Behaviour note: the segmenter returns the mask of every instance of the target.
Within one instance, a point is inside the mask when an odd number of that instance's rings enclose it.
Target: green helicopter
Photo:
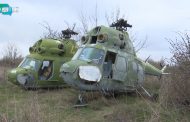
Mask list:
[[[123,19],[121,19],[116,22],[112,23],[111,27],[99,26],[94,28],[81,38],[81,41],[84,45],[80,47],[76,53],[73,57],[71,61],[65,63],[61,66],[60,71],[62,77],[65,82],[69,85],[81,91],[99,91],[103,93],[107,93],[111,92],[112,93],[133,92],[139,89],[143,90],[149,97],[153,97],[148,91],[144,89],[143,84],[144,79],[146,75],[152,75],[160,77],[164,74],[165,66],[160,70],[147,62],[142,60],[137,57],[132,43],[127,32],[127,27],[133,27],[129,24]],[[82,105],[83,101],[82,96],[83,95],[79,94],[79,101]]]
[[[8,81],[12,82],[14,84],[23,86],[25,88],[31,88],[60,87],[64,86],[65,84],[62,78],[60,78],[59,74],[59,70],[61,66],[61,65],[70,60],[75,53],[77,49],[77,45],[75,40],[71,39],[71,35],[74,35],[79,34],[69,29],[65,29],[67,30],[62,31],[63,37],[64,39],[60,40],[56,39],[41,39],[38,41],[31,47],[29,49],[30,54],[26,56],[17,68],[13,69],[8,72]]]

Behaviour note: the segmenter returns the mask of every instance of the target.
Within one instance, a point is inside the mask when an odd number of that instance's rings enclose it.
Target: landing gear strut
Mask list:
[[[152,94],[152,95],[141,85],[140,87],[144,92],[146,95],[146,97],[147,95],[149,99],[153,101],[157,101],[158,99],[158,94]]]
[[[88,105],[84,97],[84,92],[80,92],[78,96],[78,99],[75,105],[73,106],[76,107],[84,107]]]

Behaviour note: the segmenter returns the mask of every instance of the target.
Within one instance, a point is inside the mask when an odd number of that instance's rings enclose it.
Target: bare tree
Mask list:
[[[82,28],[81,29],[83,34],[87,33],[89,29],[89,23],[87,15],[82,12],[81,13],[79,17],[80,21],[82,25]]]
[[[45,21],[42,23],[39,24],[43,26],[41,27],[44,27],[46,31],[46,33],[45,31],[42,38],[46,38],[57,39],[61,39],[62,37],[62,33],[57,31],[58,30],[53,30],[51,26],[50,28],[50,24],[49,26],[48,22]]]
[[[6,46],[8,47],[5,47],[3,54],[3,60],[2,58],[1,63],[3,63],[9,65],[16,65],[21,61],[22,57],[22,56],[19,52],[17,46],[14,44],[10,43]]]
[[[182,34],[184,33],[179,32],[176,34],[180,37],[175,39],[176,40],[172,40],[170,39],[169,41],[171,46],[170,50],[171,48],[171,52],[173,55],[172,62],[177,65],[182,65],[188,62],[190,62],[190,38],[188,34],[186,33]]]
[[[148,39],[147,35],[144,40],[139,40],[141,41],[138,40],[137,42],[136,37],[132,38],[131,39],[134,45],[135,51],[137,53],[141,50],[146,47],[146,43]]]
[[[63,31],[70,30],[70,31],[74,31],[75,25],[76,25],[74,22],[73,26],[69,26],[71,25],[66,21],[64,21],[67,26],[67,28],[66,28],[61,31],[59,31],[52,29],[48,23],[49,22],[44,21],[44,23],[39,23],[43,26],[41,27],[44,27],[46,31],[44,32],[42,37],[40,38],[45,38],[54,39],[61,40],[65,38],[65,34],[64,36]]]
[[[98,13],[98,7],[97,3],[96,3],[94,11],[94,14],[88,15],[87,12],[83,11],[80,12],[79,16],[79,20],[81,23],[82,27],[81,29],[82,31],[81,30],[82,34],[81,32],[82,35],[89,31],[89,28],[96,26],[98,26],[98,20],[99,22]]]
[[[105,16],[108,26],[110,26],[112,22],[114,22],[118,20],[119,20],[120,16],[120,9],[118,9],[120,8],[116,9],[117,10],[114,12],[115,11],[111,12],[110,16],[107,12],[105,15]],[[124,15],[121,17],[124,18]]]
[[[187,107],[189,106],[190,108],[190,74],[189,76],[190,72],[190,37],[188,33],[184,33],[178,32],[177,35],[179,36],[174,39],[169,39],[169,42],[171,46],[171,52],[173,55],[172,59],[171,57],[172,68],[171,72],[172,74],[171,78],[172,80],[168,86],[169,92],[170,93],[168,93],[170,97],[169,101],[178,105],[183,105]]]

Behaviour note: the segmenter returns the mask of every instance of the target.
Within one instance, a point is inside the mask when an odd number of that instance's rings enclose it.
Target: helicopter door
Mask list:
[[[107,52],[106,56],[103,66],[103,76],[104,78],[108,78],[112,79],[113,75],[113,71],[112,66],[114,63],[115,65],[116,53],[108,51]]]
[[[144,79],[144,71],[141,65],[138,65],[138,83],[142,84],[142,83]]]
[[[126,58],[121,56],[117,56],[116,62],[114,66],[113,67],[113,78],[114,80],[125,81],[125,80],[127,73],[127,62]]]
[[[51,79],[53,72],[53,61],[45,60],[42,62],[42,65],[39,71],[39,80],[47,80]]]

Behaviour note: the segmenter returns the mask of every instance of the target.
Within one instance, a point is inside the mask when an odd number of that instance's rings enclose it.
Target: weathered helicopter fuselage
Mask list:
[[[52,39],[42,39],[38,41],[33,46],[29,48],[30,54],[24,58],[24,59],[17,68],[13,69],[12,70],[8,72],[8,80],[15,84],[20,85],[21,85],[27,88],[30,87],[48,87],[61,86],[65,84],[62,79],[62,78],[59,77],[59,70],[61,65],[68,61],[69,61],[76,51],[77,48],[74,40],[69,39],[61,41]]]
[[[105,91],[123,92],[130,91],[135,91],[138,87],[142,85],[145,75],[146,74],[160,76],[162,73],[162,71],[154,67],[148,63],[141,60],[136,56],[132,43],[128,36],[127,32],[123,32],[110,28],[105,27],[103,26],[99,26],[90,31],[86,36],[82,37],[82,41],[85,45],[78,49],[72,60],[68,62],[63,64],[60,70],[62,77],[66,83],[80,90],[91,91],[98,91],[96,90]]]

